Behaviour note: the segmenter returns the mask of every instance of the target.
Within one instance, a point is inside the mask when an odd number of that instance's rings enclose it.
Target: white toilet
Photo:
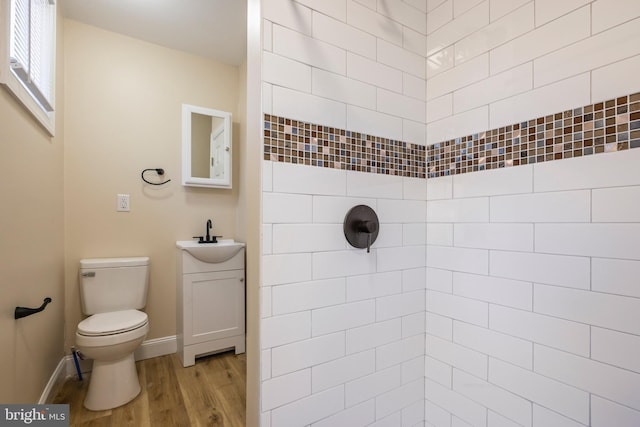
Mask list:
[[[148,257],[132,257],[128,258],[109,258],[85,259],[80,261],[80,290],[83,312],[90,316],[78,324],[76,335],[76,347],[86,357],[94,360],[88,391],[84,403],[87,409],[97,411],[118,407],[134,399],[140,393],[140,388],[133,353],[144,340],[149,329],[147,314],[139,310],[145,307],[148,287]]]

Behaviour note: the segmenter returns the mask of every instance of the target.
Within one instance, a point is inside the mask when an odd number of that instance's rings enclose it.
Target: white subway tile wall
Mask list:
[[[376,175],[330,168],[321,168],[282,162],[266,162],[270,182],[265,192],[264,227],[270,231],[270,253],[263,258],[263,289],[268,289],[268,299],[263,291],[263,303],[262,346],[264,350],[262,394],[278,394],[263,400],[262,411],[270,414],[271,426],[308,425],[355,425],[377,423],[396,427],[422,425],[424,418],[425,339],[426,271],[426,180],[406,177]],[[351,206],[365,204],[376,208],[381,224],[381,232],[370,253],[350,247],[344,238],[342,227],[344,216]],[[301,381],[286,392],[280,392],[294,380]]]
[[[263,0],[263,106],[270,128],[265,130],[261,318],[261,426],[580,427],[640,426],[640,289],[636,280],[640,271],[640,205],[636,200],[640,190],[640,133],[640,51],[637,43],[640,13],[638,0]],[[360,203],[378,210],[382,232],[369,253],[349,247],[340,234],[345,211]],[[316,140],[291,151],[292,122],[313,126],[329,141],[345,132],[364,134],[363,150],[337,146],[342,159],[320,158]],[[391,156],[375,154],[376,142],[392,142]]]
[[[468,399],[482,406],[490,425],[571,426],[639,425],[640,405],[637,391],[640,387],[640,303],[637,277],[640,270],[640,255],[636,238],[640,224],[636,205],[640,187],[631,164],[639,155],[634,150],[577,159],[512,168],[501,183],[491,175],[505,170],[483,172],[473,181],[474,173],[427,180],[438,196],[427,204],[427,229],[435,235],[427,236],[426,397],[426,421],[436,425],[452,426],[456,417],[472,425],[484,425],[480,417],[474,421]],[[464,255],[467,250],[487,250],[488,254]],[[593,174],[607,176],[599,181]],[[507,227],[516,223],[524,228]],[[521,188],[517,182],[529,183]]]

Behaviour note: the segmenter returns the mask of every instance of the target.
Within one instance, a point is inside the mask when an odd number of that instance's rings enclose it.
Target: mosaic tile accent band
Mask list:
[[[458,138],[434,144],[427,147],[416,144],[382,138],[360,133],[308,123],[271,115],[265,115],[264,130],[264,159],[268,160],[375,173],[422,178],[431,178],[584,156],[607,152],[621,151],[640,147],[640,92],[633,94]]]
[[[428,178],[544,162],[640,147],[640,92],[630,95],[598,103],[463,137],[435,144],[427,148]]]
[[[295,163],[323,167],[409,177],[426,178],[426,148],[420,145],[314,124],[271,115],[265,115],[264,130],[264,159],[273,161]]]

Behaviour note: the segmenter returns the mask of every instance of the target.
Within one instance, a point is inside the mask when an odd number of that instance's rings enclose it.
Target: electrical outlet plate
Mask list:
[[[117,197],[117,209],[115,209],[119,212],[129,212],[130,210],[130,198],[129,194],[118,194]]]

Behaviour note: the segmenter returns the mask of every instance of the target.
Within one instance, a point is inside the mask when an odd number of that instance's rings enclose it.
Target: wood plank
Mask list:
[[[230,384],[215,390],[215,394],[219,401],[228,422],[227,427],[245,427],[245,411],[241,409],[246,407],[245,399],[238,391],[234,384]]]
[[[149,416],[149,405],[148,394],[145,381],[147,368],[145,363],[139,362],[136,365],[138,377],[141,387],[141,391],[137,397],[127,404],[113,409],[111,419],[113,426],[146,427],[151,427],[151,422]]]
[[[246,354],[242,354],[240,355],[235,355],[235,357],[228,357],[225,359],[228,364],[233,371],[235,375],[232,384],[236,387],[238,392],[241,394],[243,401],[246,401]],[[243,407],[247,407],[246,406],[243,402]]]
[[[189,425],[190,421],[185,409],[185,403],[182,396],[173,364],[171,362],[171,356],[163,356],[149,359],[149,368],[146,372],[146,388],[148,393],[149,407],[149,417],[152,426],[173,426],[180,427]]]
[[[237,358],[234,354],[224,353],[211,356],[205,359],[213,369],[206,369],[205,373],[209,379],[209,382],[212,386],[216,397],[227,416],[228,426],[239,427],[244,427],[245,423],[246,393],[246,382],[242,381],[243,375],[239,372],[240,368]]]
[[[87,423],[91,424],[92,421],[104,418],[109,418],[111,414],[111,410],[101,411],[90,411],[84,408],[83,403],[87,393],[90,379],[90,374],[85,374],[83,382],[73,378],[67,379],[52,403],[68,403],[70,406],[70,425],[83,425]]]
[[[211,369],[211,365],[205,363],[198,360],[194,366],[184,368],[176,355],[172,358],[188,414],[191,420],[191,426],[223,427],[230,424],[224,421],[227,417],[220,409],[220,405],[215,395],[213,387],[208,383],[205,371]]]
[[[112,424],[110,415],[106,416],[104,416],[100,418],[97,418],[86,421],[79,424],[69,424],[79,427],[111,427],[116,425],[117,424]]]
[[[56,395],[52,403],[68,403],[70,407],[70,427],[130,426],[135,427],[177,426],[228,427],[245,427],[246,377],[246,356],[229,352],[197,359],[195,366],[186,368],[182,366],[176,354],[141,361],[136,363],[142,391],[134,400],[123,406],[106,411],[90,411],[84,408],[82,404],[88,388],[88,375],[82,383],[73,378],[67,379]]]

